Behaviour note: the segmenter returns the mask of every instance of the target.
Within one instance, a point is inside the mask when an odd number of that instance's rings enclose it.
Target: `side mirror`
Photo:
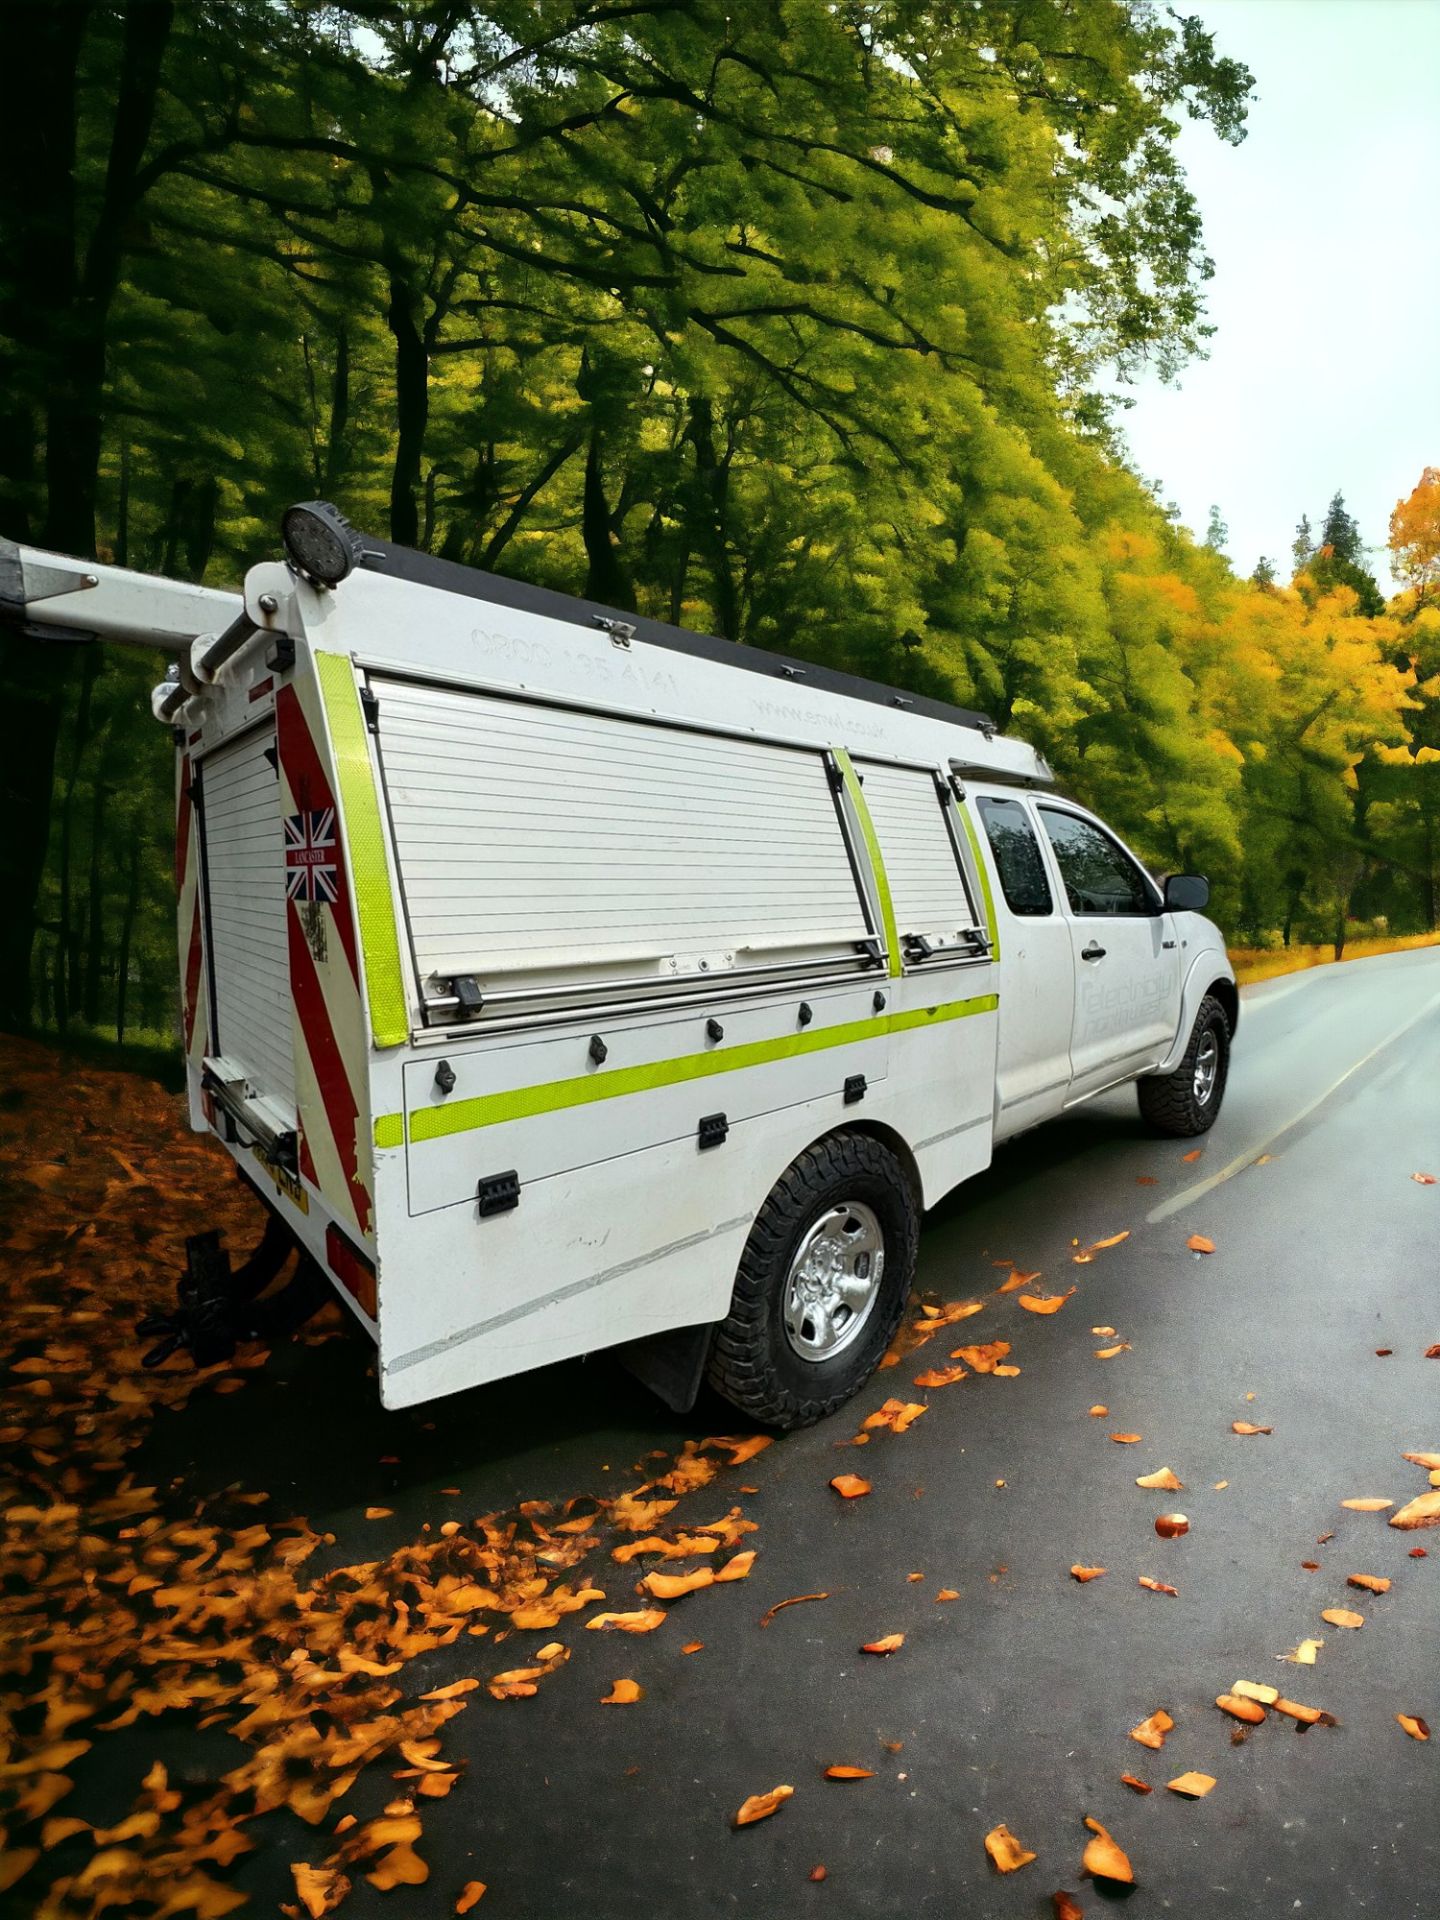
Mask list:
[[[1167,876],[1164,883],[1164,906],[1167,911],[1202,911],[1208,906],[1210,891],[1208,879],[1200,875],[1181,873]]]

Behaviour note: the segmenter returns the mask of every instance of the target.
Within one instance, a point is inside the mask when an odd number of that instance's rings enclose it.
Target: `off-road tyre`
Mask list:
[[[1136,1083],[1141,1117],[1153,1132],[1167,1137],[1192,1137],[1208,1131],[1218,1116],[1225,1092],[1230,1050],[1230,1030],[1224,1007],[1209,994],[1201,1002],[1186,1053],[1173,1072],[1164,1076],[1149,1076]],[[1195,1090],[1196,1064],[1207,1034],[1214,1035],[1219,1059],[1209,1097],[1201,1101]]]
[[[707,1373],[710,1384],[728,1402],[758,1422],[784,1431],[819,1421],[853,1396],[876,1369],[897,1327],[913,1282],[919,1235],[919,1203],[907,1169],[890,1149],[869,1135],[848,1132],[829,1136],[802,1153],[778,1180],[756,1217],[739,1264],[730,1311],[715,1331]],[[828,1209],[845,1200],[866,1202],[878,1217],[884,1234],[885,1260],[879,1295],[853,1344],[824,1362],[806,1361],[790,1347],[782,1319],[783,1298],[793,1259],[803,1236]]]

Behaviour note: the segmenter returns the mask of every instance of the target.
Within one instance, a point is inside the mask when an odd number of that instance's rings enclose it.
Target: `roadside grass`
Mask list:
[[[1232,947],[1228,950],[1239,984],[1244,985],[1334,962],[1440,945],[1440,932],[1384,938],[1364,938],[1346,942],[1342,955],[1336,955],[1333,943],[1329,942],[1278,949],[1252,949]]]

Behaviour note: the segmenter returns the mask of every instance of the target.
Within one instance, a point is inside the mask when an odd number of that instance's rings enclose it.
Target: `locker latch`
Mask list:
[[[477,1183],[476,1199],[479,1218],[485,1218],[518,1207],[521,1189],[517,1171],[513,1169],[483,1177]]]
[[[698,1124],[697,1140],[698,1148],[702,1150],[723,1144],[728,1135],[728,1118],[723,1112],[702,1117]]]
[[[864,1100],[867,1090],[866,1075],[857,1074],[847,1077],[844,1083],[843,1096],[844,1104],[854,1104]]]

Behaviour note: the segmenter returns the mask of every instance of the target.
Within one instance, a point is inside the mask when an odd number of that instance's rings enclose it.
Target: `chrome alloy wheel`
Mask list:
[[[807,1231],[793,1258],[784,1291],[783,1319],[789,1347],[803,1360],[813,1363],[829,1360],[849,1346],[862,1331],[879,1296],[885,1261],[884,1233],[876,1213],[866,1203],[847,1201],[828,1209]]]
[[[1220,1061],[1219,1043],[1213,1028],[1207,1028],[1201,1040],[1195,1059],[1193,1079],[1193,1092],[1197,1105],[1203,1107],[1209,1104],[1214,1092]]]

